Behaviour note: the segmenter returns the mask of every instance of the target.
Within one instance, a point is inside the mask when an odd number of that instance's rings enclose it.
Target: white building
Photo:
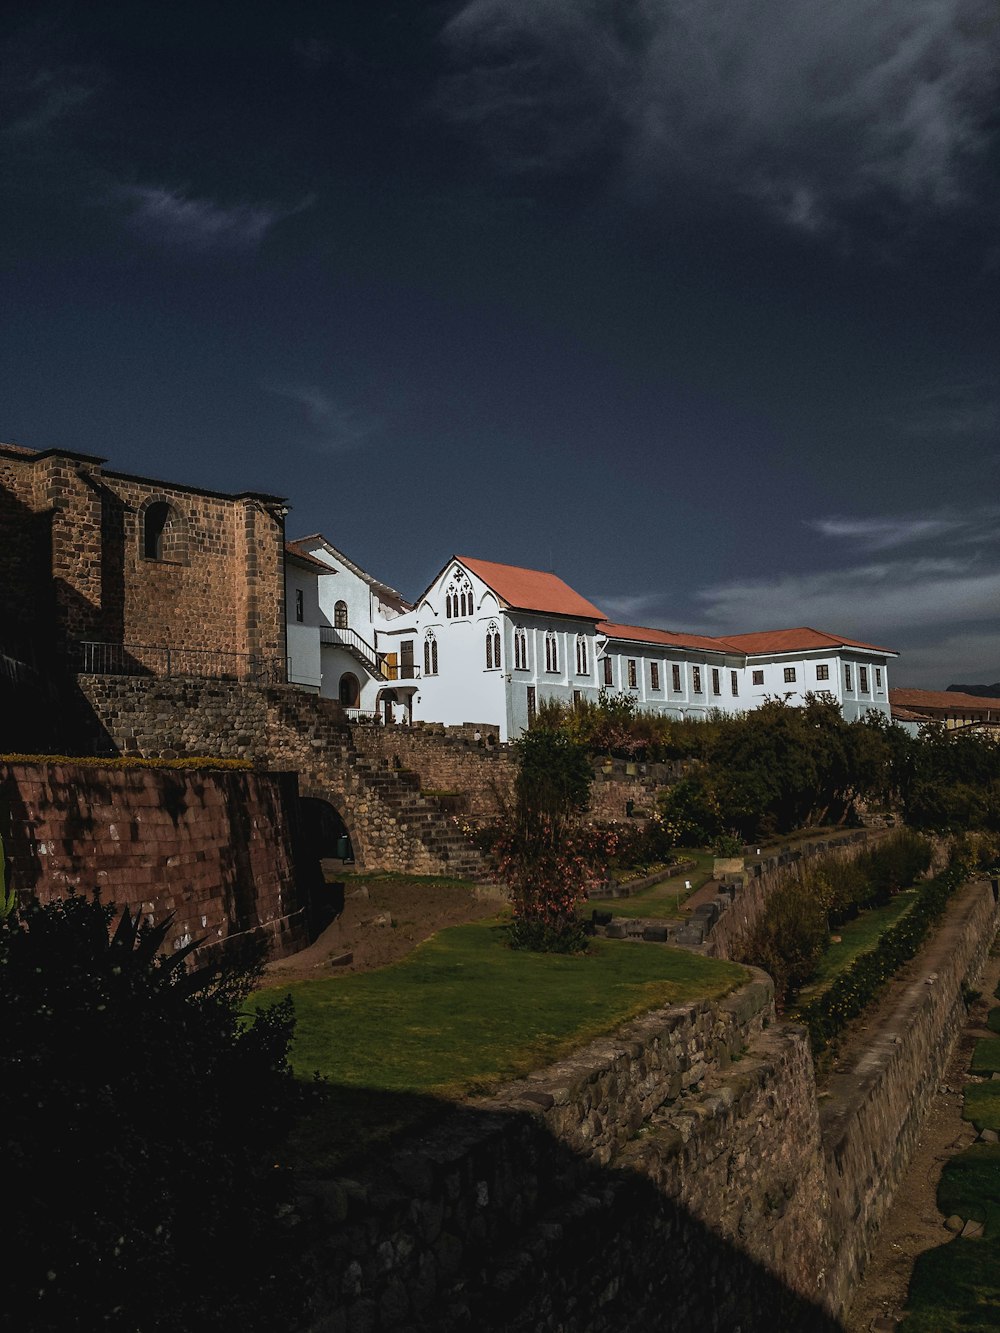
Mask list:
[[[597,700],[602,690],[629,694],[640,708],[679,718],[748,710],[776,696],[801,705],[807,693],[828,693],[850,721],[874,709],[889,717],[887,664],[894,651],[805,628],[714,637],[612,623],[556,575],[468,557],[452,557],[412,606],[393,589],[359,569],[320,535],[289,544],[293,582],[311,578],[317,589],[289,607],[289,652],[294,666],[292,614],[301,607],[318,610],[315,626],[306,618],[305,630],[315,637],[315,650],[301,649],[301,683],[311,687],[316,653],[320,659],[320,693],[339,699],[346,708],[394,722],[484,723],[498,726],[503,740],[525,730],[541,700]]]

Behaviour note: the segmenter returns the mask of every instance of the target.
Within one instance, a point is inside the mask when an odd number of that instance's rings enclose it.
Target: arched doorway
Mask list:
[[[360,683],[355,674],[347,672],[341,676],[339,684],[339,701],[344,708],[358,708],[360,701]]]
[[[387,689],[379,692],[376,701],[376,711],[381,712],[384,725],[391,725],[395,719],[394,709],[398,702],[398,697],[395,689]]]
[[[340,875],[343,868],[354,866],[355,858],[353,843],[347,826],[339,811],[327,799],[302,795],[299,799],[300,828],[304,855],[307,864],[316,867],[316,872],[307,883],[307,909],[310,935],[315,939],[343,909],[345,885]]]

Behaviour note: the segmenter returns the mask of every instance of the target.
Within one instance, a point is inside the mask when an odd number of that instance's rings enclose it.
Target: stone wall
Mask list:
[[[949,1052],[966,1016],[962,984],[974,985],[981,972],[1000,923],[995,893],[989,883],[981,882],[962,888],[909,983],[903,988],[891,1016],[865,1050],[832,1077],[820,1116],[831,1203],[831,1240],[834,1259],[826,1284],[827,1299],[834,1310],[841,1310],[850,1299],[867,1264],[879,1228],[919,1138],[922,1121],[945,1068]]]
[[[280,679],[284,661],[284,537],[279,498],[251,493],[225,495],[104,470],[104,459],[57,450],[38,452],[0,444],[0,517],[4,525],[5,550],[0,559],[0,606],[6,635],[29,645],[51,671],[53,655],[59,666],[82,640],[123,646],[115,660],[125,658],[159,675],[171,670],[194,670],[196,661],[205,674],[247,674],[249,654],[261,658]],[[144,537],[152,506],[165,506],[166,516],[158,559],[148,557]]]
[[[310,1333],[353,1329],[496,1329],[607,1333],[626,1328],[675,1328],[708,1333],[835,1329],[868,1259],[871,1242],[913,1148],[930,1091],[938,1080],[963,1012],[961,983],[975,980],[998,926],[997,906],[990,885],[970,885],[951,902],[943,928],[914,965],[915,978],[878,1024],[878,1038],[820,1102],[804,1028],[773,1022],[771,983],[761,975],[725,1001],[656,1012],[488,1099],[462,1107],[382,1161],[346,1178],[303,1181],[301,1236],[310,1256],[314,1313]]]
[[[169,942],[176,949],[193,939],[206,940],[205,949],[234,944],[237,937],[258,934],[269,940],[277,956],[305,946],[304,879],[308,871],[297,837],[297,782],[294,774],[101,767],[68,763],[0,763],[0,809],[10,885],[45,902],[73,893],[99,892],[103,902],[129,907],[153,924],[174,913]]]

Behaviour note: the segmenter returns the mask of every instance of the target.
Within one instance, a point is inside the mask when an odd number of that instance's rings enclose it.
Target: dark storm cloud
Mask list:
[[[506,165],[516,170],[584,165],[595,152],[612,152],[628,179],[645,187],[686,177],[754,200],[792,225],[816,231],[833,225],[874,200],[930,211],[974,205],[984,185],[978,169],[991,144],[988,126],[1000,80],[1000,41],[993,6],[982,0],[844,0],[837,4],[780,0],[639,0],[628,6],[581,0],[469,0],[443,34],[460,66],[444,93],[454,118],[483,135]]]
[[[339,453],[363,447],[383,428],[382,420],[362,407],[349,405],[324,388],[309,384],[266,384],[266,390],[284,399],[293,406],[297,420],[302,428],[302,442],[312,450],[327,453]]]

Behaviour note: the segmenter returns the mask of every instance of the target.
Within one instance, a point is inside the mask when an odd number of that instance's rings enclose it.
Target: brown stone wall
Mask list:
[[[22,630],[37,644],[64,655],[84,640],[125,646],[127,652],[109,655],[114,670],[123,658],[157,674],[246,675],[249,654],[264,659],[273,679],[284,679],[284,532],[276,498],[252,495],[221,495],[104,470],[100,459],[52,451],[41,454],[0,445],[0,516],[5,534],[0,561],[0,607],[7,625]],[[159,559],[146,558],[143,530],[152,505],[167,505],[169,510]]]
[[[99,892],[103,901],[139,911],[150,924],[175,913],[169,941],[175,949],[196,938],[213,947],[251,931],[273,940],[278,954],[303,945],[305,937],[296,858],[297,784],[293,774],[98,767],[64,763],[0,763],[0,816],[3,820],[9,883],[21,894],[30,894],[45,902],[72,892]]]

